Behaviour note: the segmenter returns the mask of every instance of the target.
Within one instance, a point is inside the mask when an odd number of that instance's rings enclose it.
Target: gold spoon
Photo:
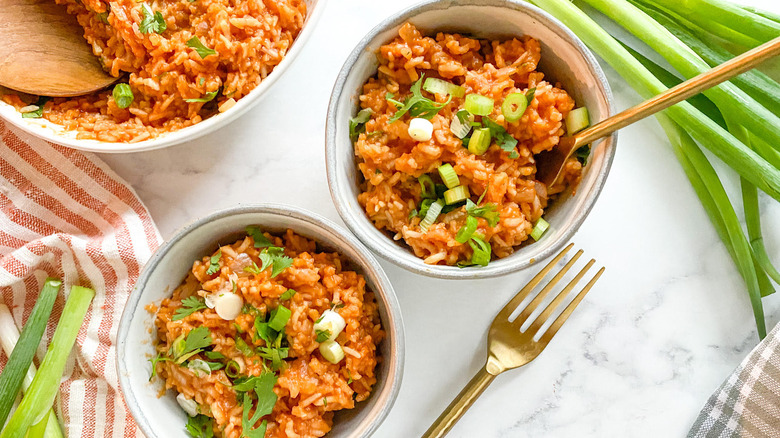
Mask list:
[[[0,75],[0,85],[29,94],[58,97],[83,95],[106,87],[118,79],[105,72],[98,58],[93,54],[92,49],[83,37],[84,30],[78,23],[75,16],[67,13],[64,6],[55,4],[54,0],[0,0]]]
[[[559,145],[551,150],[536,155],[537,174],[535,178],[550,187],[559,179],[564,165],[573,152],[581,147],[610,134],[619,129],[658,112],[751,69],[762,62],[780,53],[780,36],[682,83],[648,100],[600,122],[572,136],[561,137]]]

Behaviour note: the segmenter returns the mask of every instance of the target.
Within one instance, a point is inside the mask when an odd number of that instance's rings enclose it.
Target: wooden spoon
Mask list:
[[[698,75],[648,100],[600,122],[572,136],[561,137],[559,145],[551,150],[536,155],[537,168],[536,179],[550,187],[557,181],[568,158],[579,148],[608,135],[619,129],[658,112],[751,69],[762,62],[780,54],[780,36],[738,56],[708,71]]]
[[[65,6],[56,4],[53,0],[0,0],[0,76],[0,85],[29,94],[58,97],[84,95],[104,88],[117,80],[106,72],[83,36],[84,30],[78,23],[75,16],[67,13]]]

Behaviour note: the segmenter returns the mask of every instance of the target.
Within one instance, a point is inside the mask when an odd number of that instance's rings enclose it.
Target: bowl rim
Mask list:
[[[119,154],[155,150],[179,144],[201,137],[225,126],[234,121],[260,102],[270,88],[279,80],[282,75],[295,61],[313,32],[322,14],[328,0],[317,0],[313,9],[308,13],[303,26],[282,60],[266,78],[233,106],[223,113],[218,113],[196,124],[165,133],[161,136],[137,142],[109,142],[91,139],[80,139],[59,133],[49,126],[58,125],[48,121],[36,122],[41,119],[23,119],[15,109],[10,118],[4,113],[12,111],[2,107],[9,106],[0,100],[0,119],[38,138],[60,145],[87,152]],[[64,131],[74,135],[76,131]]]
[[[512,260],[511,256],[491,262],[488,266],[459,268],[454,266],[428,265],[415,256],[412,260],[394,255],[404,253],[413,255],[410,250],[396,244],[383,232],[371,225],[370,230],[358,224],[359,218],[354,217],[347,205],[352,201],[341,198],[338,189],[337,152],[339,148],[336,132],[336,121],[340,99],[345,90],[346,81],[352,75],[358,60],[378,35],[409,20],[422,13],[437,10],[443,11],[451,7],[466,6],[486,6],[502,8],[523,12],[532,17],[551,23],[550,30],[571,43],[583,57],[605,97],[608,114],[612,115],[615,111],[614,99],[608,80],[594,54],[573,32],[554,16],[529,3],[517,0],[424,0],[385,19],[362,38],[349,55],[340,70],[333,88],[327,111],[325,137],[327,179],[332,200],[340,216],[349,229],[368,247],[383,258],[412,272],[433,278],[452,279],[477,279],[501,276],[523,269],[556,253],[568,242],[580,227],[600,196],[613,162],[617,143],[617,132],[599,141],[594,147],[601,147],[604,142],[611,140],[611,146],[605,151],[604,164],[598,171],[593,187],[582,208],[573,215],[572,224],[559,238],[531,258]]]
[[[365,274],[369,273],[378,280],[374,292],[382,297],[387,303],[386,310],[389,320],[393,325],[392,330],[385,329],[395,342],[394,365],[389,371],[391,379],[387,398],[384,405],[378,406],[377,413],[363,430],[361,437],[369,437],[386,418],[395,403],[402,383],[405,360],[405,331],[399,303],[391,282],[376,258],[357,238],[328,219],[316,213],[297,207],[284,204],[270,203],[258,203],[256,204],[243,204],[216,211],[206,216],[193,220],[179,228],[172,237],[160,246],[144,266],[141,273],[130,294],[121,316],[116,337],[116,370],[118,374],[119,389],[133,418],[144,435],[150,438],[158,437],[146,420],[145,410],[141,407],[129,378],[125,359],[127,347],[126,340],[130,331],[131,322],[137,311],[146,312],[141,302],[142,292],[152,273],[175,245],[195,230],[213,221],[237,214],[258,213],[289,217],[307,222],[317,228],[323,229],[341,238],[341,245],[350,247],[361,256],[362,260],[352,260]]]

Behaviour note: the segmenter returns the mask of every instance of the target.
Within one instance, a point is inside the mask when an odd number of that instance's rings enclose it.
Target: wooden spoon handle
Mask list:
[[[617,130],[654,114],[753,68],[762,62],[780,53],[780,36],[770,41],[744,53],[726,62],[692,78],[648,100],[600,122],[576,134],[573,150],[606,136]]]

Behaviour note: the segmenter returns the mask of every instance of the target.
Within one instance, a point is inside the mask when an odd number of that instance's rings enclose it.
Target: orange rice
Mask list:
[[[248,357],[237,349],[235,339],[240,336],[251,348],[266,345],[261,339],[253,339],[255,315],[264,315],[282,304],[292,311],[284,330],[290,351],[273,390],[278,398],[271,414],[262,418],[269,422],[265,437],[321,437],[332,428],[334,411],[350,409],[368,397],[376,381],[375,368],[379,359],[377,345],[384,337],[374,296],[367,286],[363,276],[347,268],[345,260],[337,254],[318,251],[317,244],[288,230],[282,237],[265,234],[275,245],[284,247],[284,254],[294,259],[291,266],[272,279],[270,267],[256,275],[243,270],[253,262],[262,266],[252,236],[220,248],[219,270],[212,275],[206,274],[211,261],[208,256],[194,262],[191,272],[170,298],[164,299],[158,309],[150,304],[149,311],[156,311],[155,323],[159,340],[156,350],[165,356],[176,338],[200,326],[209,328],[214,350],[240,364],[242,376],[259,376],[264,370],[264,361],[254,354]],[[224,369],[197,375],[187,367],[167,361],[156,364],[157,374],[165,382],[165,389],[171,389],[198,403],[200,413],[213,418],[213,429],[216,437],[240,438],[242,431],[242,407]],[[232,290],[234,284],[236,293],[257,310],[244,311],[233,321],[222,320],[211,308],[199,310],[177,321],[171,319],[185,298],[193,295],[204,297],[215,292]],[[326,361],[319,352],[313,326],[322,313],[333,308],[346,322],[346,327],[335,339],[346,351],[345,358],[335,365]],[[290,288],[297,292],[288,300],[280,301],[280,296]],[[205,359],[202,352],[188,360]]]
[[[195,124],[219,111],[224,111],[255,88],[283,59],[302,27],[306,16],[305,0],[250,0],[237,2],[226,0],[149,0],[145,3],[134,0],[55,0],[67,6],[68,13],[76,15],[84,31],[84,36],[109,73],[116,77],[129,73],[128,77],[118,81],[130,83],[135,99],[127,109],[119,108],[113,98],[110,89],[82,97],[53,99],[44,105],[43,117],[70,130],[76,130],[78,138],[115,142],[136,142],[152,138],[160,134]],[[141,33],[139,25],[143,19],[142,8],[144,4],[163,15],[167,28],[163,33]],[[4,101],[20,109],[35,102],[38,97],[11,93],[2,97]],[[185,43],[195,36],[207,47],[216,50],[216,54],[203,58]],[[217,96],[209,102],[188,102],[184,100],[200,98],[217,91]]]
[[[506,257],[528,238],[534,224],[542,215],[551,197],[580,180],[582,165],[575,157],[566,164],[563,185],[549,188],[535,179],[536,167],[533,155],[555,147],[565,130],[563,120],[574,107],[574,101],[559,85],[546,82],[543,73],[536,71],[542,53],[538,41],[528,36],[500,41],[479,40],[456,34],[439,33],[433,38],[424,36],[408,22],[400,29],[398,37],[380,48],[378,55],[379,65],[377,76],[368,80],[359,99],[361,108],[370,108],[373,114],[354,144],[363,181],[358,200],[375,226],[407,244],[425,263],[453,265],[471,260],[472,249],[469,244],[458,243],[454,238],[467,219],[466,208],[462,207],[443,215],[424,233],[420,226],[421,218],[409,216],[420,204],[422,191],[417,178],[427,173],[438,183],[437,167],[445,163],[450,163],[475,202],[487,190],[483,202],[495,204],[500,216],[500,222],[493,228],[481,217],[477,230],[491,246],[494,258]],[[516,149],[519,156],[514,159],[494,142],[483,155],[473,155],[449,129],[450,122],[464,103],[464,98],[455,98],[431,119],[434,129],[431,141],[414,141],[408,133],[409,114],[391,124],[388,119],[396,113],[396,107],[385,99],[390,92],[400,101],[410,94],[410,86],[424,74],[426,78],[440,78],[465,88],[466,95],[476,93],[494,99],[494,108],[489,116],[519,142]],[[524,93],[534,87],[535,95],[520,120],[514,123],[506,122],[500,108],[504,98],[511,93]],[[425,93],[439,104],[445,102],[447,95]]]

